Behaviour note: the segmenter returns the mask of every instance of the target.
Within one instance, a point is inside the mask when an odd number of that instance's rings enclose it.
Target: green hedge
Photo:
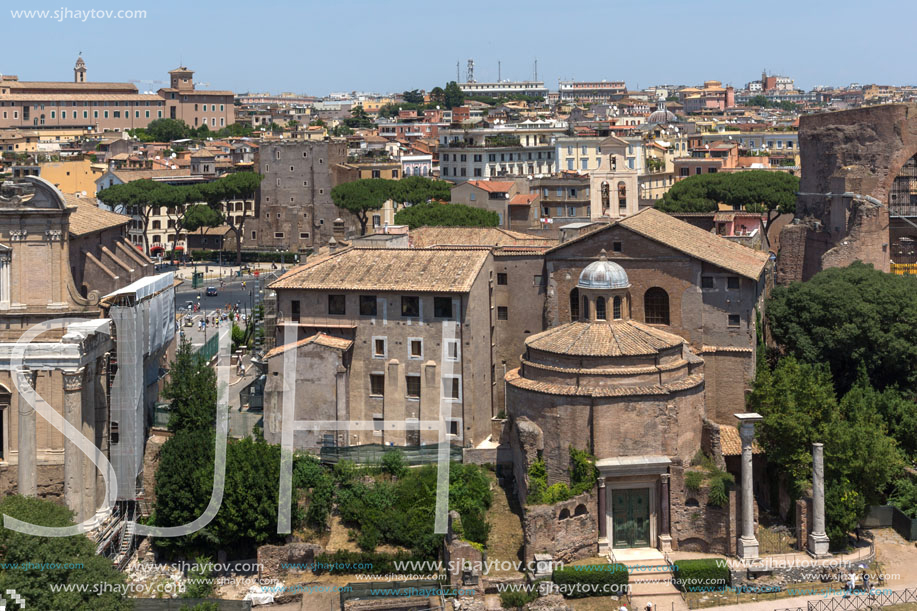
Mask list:
[[[730,572],[725,560],[721,559],[697,559],[695,560],[684,560],[676,562],[674,566],[674,584],[683,591],[707,591],[717,587],[724,588],[730,584]]]
[[[626,593],[629,580],[627,568],[620,564],[608,564],[604,565],[568,566],[553,571],[552,581],[561,587],[561,592],[568,598],[580,598],[592,596],[599,596],[622,595]]]
[[[401,552],[394,554],[371,552],[355,552],[343,550],[332,553],[315,555],[313,573],[317,575],[325,573],[332,574],[344,574],[367,573],[372,574],[403,573],[411,573],[412,569],[406,567],[409,561],[416,560],[415,556],[408,552]],[[406,563],[404,568],[399,571],[395,565],[396,561]],[[360,564],[365,568],[354,568]],[[330,565],[334,565],[333,569]]]

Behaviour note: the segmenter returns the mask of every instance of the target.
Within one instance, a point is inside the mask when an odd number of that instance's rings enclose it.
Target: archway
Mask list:
[[[644,297],[644,322],[648,324],[657,324],[670,325],[669,304],[669,297],[666,291],[659,287],[652,287],[645,292]]]

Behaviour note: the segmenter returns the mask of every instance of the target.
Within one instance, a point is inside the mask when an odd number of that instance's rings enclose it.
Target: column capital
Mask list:
[[[670,474],[668,473],[663,473],[661,474],[660,475],[660,480],[664,483],[668,483],[668,482],[670,478]]]
[[[605,488],[606,484],[606,481],[604,477],[599,477],[598,479],[597,477],[598,487],[601,488]]]
[[[78,370],[72,370],[62,371],[63,381],[63,391],[70,392],[81,390],[83,386],[83,380],[86,367],[80,367]]]

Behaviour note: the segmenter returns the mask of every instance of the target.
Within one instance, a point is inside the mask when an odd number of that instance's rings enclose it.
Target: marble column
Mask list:
[[[599,536],[600,539],[607,538],[607,506],[605,478],[602,477],[598,479],[598,514]]]
[[[755,423],[763,418],[755,413],[735,414],[740,422],[740,435],[742,447],[741,479],[742,509],[742,527],[737,549],[739,558],[746,560],[756,559],[759,554],[759,545],[755,535],[754,512],[753,472],[753,458],[752,445],[754,438]]]
[[[74,513],[77,521],[83,521],[85,514],[82,497],[82,453],[74,442],[65,433],[64,438],[64,494],[67,505]],[[81,432],[82,420],[82,392],[85,367],[72,371],[63,371],[63,413],[65,421],[74,427],[77,432]]]
[[[28,382],[34,390],[36,383],[36,373],[25,370],[16,371],[16,375],[20,376],[20,390],[18,394],[18,472],[18,491],[22,496],[37,496],[37,448],[36,425],[36,413],[33,407],[27,403],[23,396],[21,387]]]
[[[811,555],[818,558],[829,556],[829,539],[826,534],[825,527],[825,499],[824,476],[823,443],[812,443],[813,461],[813,514],[812,518],[813,524],[812,532],[808,536],[808,550]]]
[[[670,532],[670,476],[667,472],[660,475],[660,524],[659,549],[665,552],[672,551],[672,538]]]

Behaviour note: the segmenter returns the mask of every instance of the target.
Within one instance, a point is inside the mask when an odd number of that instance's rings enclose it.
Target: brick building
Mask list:
[[[246,227],[245,248],[276,249],[303,251],[324,244],[332,235],[332,226],[334,219],[343,218],[352,231],[356,230],[355,221],[348,213],[337,208],[331,198],[331,189],[344,180],[349,173],[343,165],[347,159],[346,143],[342,141],[320,141],[263,142],[258,148],[255,158],[255,168],[264,176],[256,197],[256,220]]]

